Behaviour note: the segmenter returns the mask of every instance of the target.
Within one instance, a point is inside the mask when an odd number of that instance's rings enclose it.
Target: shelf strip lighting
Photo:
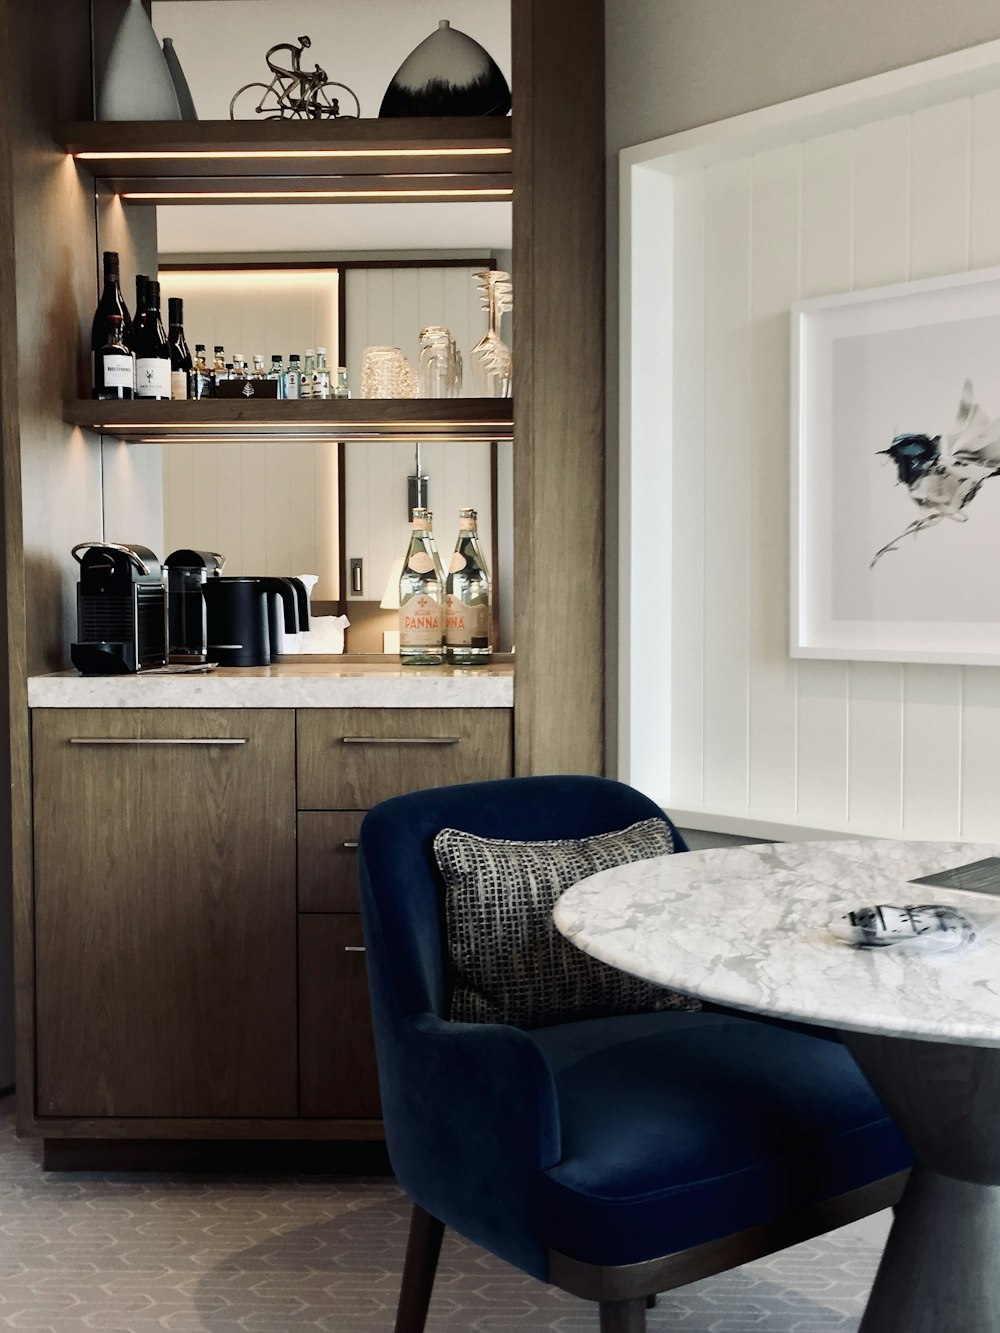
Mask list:
[[[258,443],[281,444],[314,442],[325,439],[334,442],[351,442],[369,440],[407,441],[416,438],[422,443],[451,443],[464,441],[467,436],[429,433],[423,428],[408,435],[377,429],[347,433],[333,429],[326,432],[319,430],[311,433],[293,434],[284,432],[272,435],[258,433],[244,429],[213,435],[193,435],[173,434],[166,437],[137,434],[128,438],[130,442],[163,445],[182,444],[231,443]],[[506,426],[488,438],[502,441],[511,438],[510,426],[508,422]],[[116,426],[113,431],[104,432],[121,438],[127,428]]]
[[[119,197],[126,200],[148,202],[166,201],[259,200],[286,200],[290,201],[364,199],[378,200],[395,199],[507,199],[513,196],[513,187],[493,188],[363,190],[243,191],[235,190],[217,191],[123,191]]]
[[[506,146],[484,147],[352,149],[266,150],[128,150],[76,151],[72,155],[79,160],[98,161],[140,160],[145,161],[190,160],[307,159],[370,159],[393,158],[477,157],[511,155],[512,149]]]
[[[426,421],[311,421],[300,427],[298,433],[305,434],[317,430],[348,436],[359,431],[378,431],[382,433],[397,434],[401,431],[434,433],[438,435],[462,438],[462,431],[511,430],[511,420],[465,420],[448,423],[446,430],[440,425]],[[282,438],[290,438],[287,422],[273,421],[220,423],[216,422],[186,422],[180,427],[176,423],[105,421],[96,418],[91,422],[78,423],[92,429],[117,432],[128,431],[157,432],[194,432],[213,431],[224,436],[228,431],[239,432],[268,431],[281,433]]]

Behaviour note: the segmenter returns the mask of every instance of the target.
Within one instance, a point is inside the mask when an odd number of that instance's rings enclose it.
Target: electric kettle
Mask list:
[[[272,635],[272,621],[275,617],[271,610],[272,596],[282,605],[284,632],[295,635],[299,629],[297,592],[288,580],[274,577],[227,577],[208,578],[203,588],[207,620],[207,658],[223,666],[254,666],[269,665],[272,659],[272,639],[277,637],[276,627]]]

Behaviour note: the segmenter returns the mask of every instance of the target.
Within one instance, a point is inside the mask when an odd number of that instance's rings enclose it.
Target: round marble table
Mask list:
[[[689,853],[626,865],[594,875],[569,889],[556,904],[557,928],[584,951],[628,972],[734,1008],[836,1028],[911,1143],[917,1162],[900,1203],[859,1333],[999,1333],[1000,1318],[1000,897],[906,882],[913,878],[1000,854],[999,845],[869,840],[755,845]],[[891,950],[857,950],[838,941],[827,931],[828,922],[852,908],[874,903],[947,903],[966,910],[984,928],[973,945],[936,955],[902,955]]]

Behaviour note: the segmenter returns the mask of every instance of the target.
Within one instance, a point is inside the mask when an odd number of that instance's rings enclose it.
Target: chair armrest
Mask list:
[[[506,1025],[453,1023],[428,1012],[409,1016],[396,1034],[395,1050],[379,1052],[386,1140],[393,1168],[403,1187],[425,1210],[473,1240],[496,1249],[497,1234],[531,1232],[530,1202],[539,1172],[558,1160],[562,1149],[554,1078],[543,1054],[527,1032]]]

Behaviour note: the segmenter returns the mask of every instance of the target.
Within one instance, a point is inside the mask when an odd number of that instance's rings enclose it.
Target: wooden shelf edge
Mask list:
[[[422,117],[382,119],[345,117],[324,121],[262,120],[149,121],[145,122],[105,121],[74,122],[64,127],[58,139],[68,153],[94,152],[191,151],[208,155],[230,151],[300,151],[347,150],[438,149],[451,144],[462,147],[510,147],[512,117]]]
[[[64,422],[130,441],[193,442],[204,439],[320,438],[332,440],[364,440],[397,439],[485,441],[512,439],[513,429],[512,399],[460,398],[456,399],[370,400],[362,399],[295,402],[268,400],[219,399],[181,402],[75,400],[64,404]]]
[[[260,194],[288,196],[295,202],[310,202],[311,192],[321,199],[343,200],[397,198],[404,191],[414,203],[422,199],[509,200],[512,187],[511,121],[509,117],[469,117],[358,119],[344,118],[330,120],[117,122],[76,122],[65,127],[57,140],[79,165],[120,195],[158,202],[198,202],[200,194],[240,200]]]

